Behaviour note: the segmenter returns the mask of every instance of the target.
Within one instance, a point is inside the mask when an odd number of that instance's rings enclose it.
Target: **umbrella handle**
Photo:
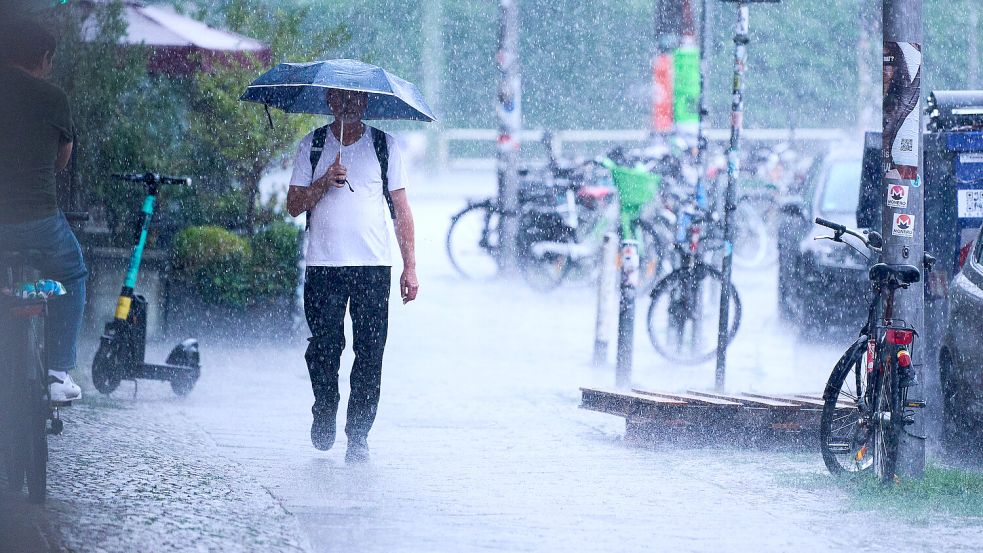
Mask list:
[[[271,114],[269,109],[269,105],[268,104],[264,104],[264,108],[267,116],[270,128],[271,129],[275,128],[274,127],[274,126]]]

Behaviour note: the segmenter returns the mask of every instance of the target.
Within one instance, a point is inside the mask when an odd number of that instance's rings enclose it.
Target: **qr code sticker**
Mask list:
[[[983,190],[959,190],[957,198],[957,210],[959,218],[983,218]]]
[[[913,143],[913,139],[909,138],[902,138],[900,141],[900,150],[905,152],[909,152],[913,151],[914,147]]]

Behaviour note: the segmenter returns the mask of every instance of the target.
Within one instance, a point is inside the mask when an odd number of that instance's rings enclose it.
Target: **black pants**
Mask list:
[[[380,395],[382,364],[388,328],[388,310],[391,280],[391,266],[368,266],[364,267],[307,267],[304,294],[305,313],[312,335],[305,356],[307,362],[315,400],[312,410],[315,416],[335,420],[340,399],[338,379],[342,353],[345,347],[344,318],[349,302],[353,328],[353,346],[355,357],[350,380],[351,393],[348,406],[346,432],[349,437],[366,437],[375,419]]]

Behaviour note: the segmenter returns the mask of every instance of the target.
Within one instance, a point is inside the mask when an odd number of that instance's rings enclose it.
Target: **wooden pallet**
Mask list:
[[[676,441],[681,440],[711,444],[721,443],[772,444],[813,444],[817,438],[823,403],[821,397],[807,394],[769,394],[747,393],[731,394],[703,391],[670,392],[636,389],[629,391],[598,388],[582,388],[582,408],[624,417],[626,421],[626,438],[633,440]],[[850,405],[840,404],[839,408],[850,409]]]

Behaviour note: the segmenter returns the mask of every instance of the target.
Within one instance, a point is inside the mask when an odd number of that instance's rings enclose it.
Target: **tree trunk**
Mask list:
[[[252,172],[243,178],[243,191],[246,197],[246,215],[245,226],[247,234],[251,237],[255,234],[256,226],[256,206],[259,195],[259,183],[265,171],[265,167],[261,167],[257,165],[253,167]]]

